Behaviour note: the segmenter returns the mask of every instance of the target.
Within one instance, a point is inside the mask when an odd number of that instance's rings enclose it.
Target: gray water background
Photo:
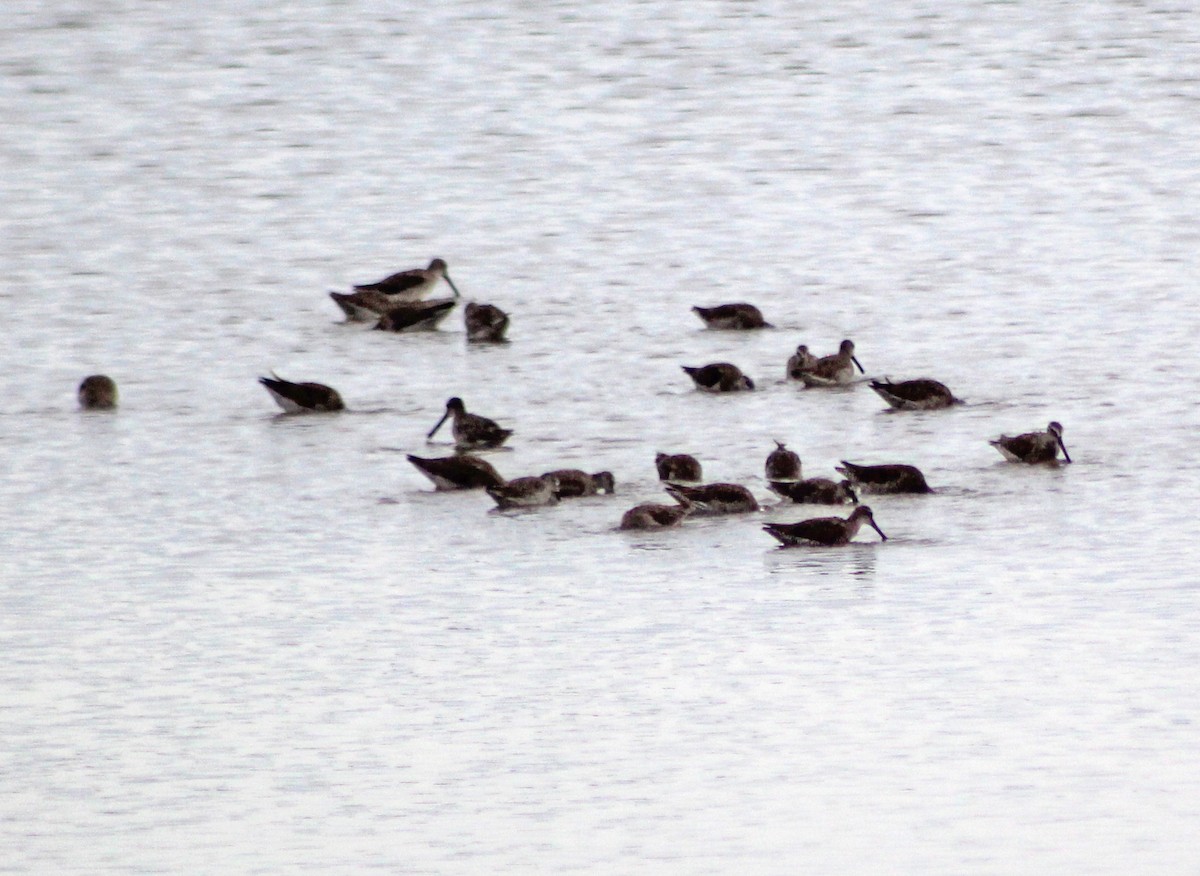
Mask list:
[[[1200,11],[1191,5],[1130,2],[708,2],[376,4],[353,2],[158,4],[14,0],[0,19],[0,298],[6,306],[0,413],[0,872],[977,872],[1200,873],[1200,797],[1195,403],[1200,102]],[[916,463],[939,492],[871,501],[888,543],[867,532],[845,550],[776,550],[760,524],[828,512],[791,506],[647,536],[613,531],[624,508],[662,496],[652,468],[655,450],[695,452],[712,480],[739,480],[767,501],[761,463],[777,437],[801,452],[809,475],[831,475],[838,460]],[[483,493],[435,494],[402,454],[447,452],[448,434],[424,440],[450,394],[516,431],[492,462],[508,477],[564,466],[614,470],[619,493],[529,513],[497,515]],[[510,345],[468,348],[457,314],[436,334],[400,337],[344,324],[325,292],[426,262],[441,255],[464,295],[511,311]],[[868,389],[807,393],[781,379],[796,343],[829,353],[851,336],[870,375],[940,378],[968,403],[951,411],[895,416]],[[254,379],[269,370],[338,386],[352,410],[336,417],[282,417]],[[986,440],[1062,420],[1074,466],[1028,468],[1005,464]],[[694,393],[679,365],[734,360],[759,381],[760,392],[728,398]],[[690,305],[753,300],[778,328],[737,335],[704,331]],[[80,377],[102,370],[120,383],[117,413],[79,413],[73,396]]]

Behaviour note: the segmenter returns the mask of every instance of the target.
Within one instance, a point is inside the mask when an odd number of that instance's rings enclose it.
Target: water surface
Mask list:
[[[388,12],[350,1],[259,5],[220,0],[200,8],[16,2],[1,23],[0,194],[8,342],[0,347],[2,480],[0,847],[9,872],[379,870],[390,872],[1184,872],[1196,869],[1198,637],[1195,411],[1188,394],[1195,358],[1200,19],[1192,10],[1134,3],[792,4],[410,4]],[[867,532],[845,550],[776,550],[760,524],[806,516],[790,506],[646,536],[613,531],[627,506],[663,497],[652,468],[656,450],[697,453],[711,479],[742,482],[768,501],[761,466],[776,438],[800,451],[809,474],[830,476],[838,460],[918,464],[938,493],[871,500],[887,544]],[[516,430],[510,448],[489,457],[507,477],[567,466],[614,471],[619,494],[502,516],[483,493],[436,494],[403,457],[448,452],[447,436],[424,440],[449,395]],[[325,293],[443,256],[463,293],[512,313],[511,344],[468,349],[457,315],[439,333],[405,338],[344,324]],[[940,378],[968,403],[945,413],[891,414],[867,388],[809,393],[781,379],[796,343],[829,353],[851,336],[870,375]],[[254,378],[269,371],[335,384],[352,410],[339,416],[281,417]],[[1074,466],[1005,465],[986,440],[1061,420]],[[758,303],[777,329],[745,334],[706,332],[688,308],[740,299]],[[734,360],[761,388],[734,398],[694,393],[679,365]],[[77,412],[74,386],[100,370],[121,384],[116,414]]]

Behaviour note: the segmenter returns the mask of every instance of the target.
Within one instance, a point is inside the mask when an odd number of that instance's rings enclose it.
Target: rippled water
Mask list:
[[[354,2],[136,4],[14,1],[0,24],[0,215],[7,333],[2,366],[0,818],[3,872],[331,872],[1191,872],[1200,864],[1192,832],[1200,812],[1196,456],[1194,403],[1200,110],[1200,15],[1189,7],[1132,2],[833,3],[407,4],[393,12]],[[654,451],[693,451],[711,479],[742,481],[766,500],[761,463],[777,437],[799,450],[811,475],[831,475],[837,460],[916,463],[938,493],[871,500],[887,544],[867,532],[845,550],[776,550],[760,523],[807,516],[790,506],[646,536],[613,531],[626,507],[659,497]],[[436,494],[402,456],[448,449],[423,439],[451,394],[516,431],[492,461],[507,477],[566,466],[615,471],[619,494],[502,516],[483,493]],[[399,337],[344,324],[325,292],[437,257],[467,296],[512,312],[511,344],[468,349],[456,315],[437,334]],[[939,377],[968,403],[952,411],[893,415],[867,389],[807,393],[781,379],[796,343],[829,353],[851,336],[870,375]],[[337,385],[352,410],[336,417],[281,417],[254,378],[271,370]],[[1042,426],[1060,419],[1075,465],[1030,469],[1003,463],[985,439]],[[754,300],[778,328],[744,335],[704,331],[689,306]],[[762,391],[730,398],[694,393],[679,365],[737,361]],[[97,370],[119,381],[123,405],[114,415],[76,411],[74,386]]]

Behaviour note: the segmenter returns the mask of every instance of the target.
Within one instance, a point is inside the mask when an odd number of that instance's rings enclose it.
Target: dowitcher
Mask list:
[[[433,331],[449,313],[458,302],[454,298],[442,299],[404,303],[392,306],[385,312],[381,314],[375,328],[395,332]]]
[[[441,491],[478,489],[502,485],[506,482],[493,466],[484,459],[468,454],[461,454],[437,458],[424,458],[409,454],[406,458]]]
[[[665,454],[660,452],[656,454],[656,464],[659,480],[669,482],[680,482],[697,483],[702,480],[702,468],[700,462],[693,456],[689,454]]]
[[[871,381],[869,385],[878,394],[893,408],[899,410],[930,410],[948,407],[960,402],[945,385],[933,379],[923,378],[895,382],[886,379]]]
[[[810,368],[797,372],[796,376],[809,387],[823,387],[849,384],[854,379],[854,367],[865,373],[863,367],[854,354],[855,348],[853,341],[847,339],[841,342],[838,353],[820,358]]]
[[[842,466],[835,468],[841,473],[856,487],[865,493],[917,493],[921,494],[933,492],[922,473],[915,466],[904,464],[858,465],[842,460]]]
[[[441,259],[434,259],[427,268],[401,271],[375,283],[355,285],[351,293],[330,292],[330,297],[346,315],[347,319],[354,321],[369,321],[378,317],[401,304],[416,302],[434,289],[440,279],[445,279],[452,289],[455,298],[459,298],[459,291],[446,272],[446,263]]]
[[[509,316],[493,304],[480,304],[471,302],[466,305],[464,313],[464,321],[468,342],[496,342],[503,341],[509,324]]]
[[[875,522],[871,509],[866,505],[856,507],[848,518],[831,517],[810,519],[791,524],[781,523],[767,523],[762,529],[786,546],[808,545],[823,546],[842,546],[848,544],[858,532],[864,523],[874,528],[884,542],[888,538]]]
[[[759,510],[759,505],[751,492],[742,485],[730,483],[715,483],[693,487],[670,483],[664,488],[676,500],[694,505],[693,513],[714,515],[753,512]]]
[[[78,402],[83,409],[98,410],[111,409],[117,407],[118,395],[117,386],[114,380],[105,375],[91,375],[83,379],[77,390]]]
[[[812,478],[793,482],[771,482],[768,487],[779,496],[800,504],[857,504],[858,500],[850,482],[846,479],[838,482],[825,478]]]
[[[802,464],[799,455],[793,451],[787,449],[785,443],[775,440],[777,447],[767,457],[765,463],[765,476],[768,481],[785,482],[801,481],[802,477]]]
[[[1024,433],[1016,436],[1002,436],[989,442],[993,446],[1009,461],[1033,464],[1057,462],[1057,451],[1061,448],[1065,463],[1072,463],[1062,438],[1063,426],[1056,421],[1051,421],[1045,431]]]
[[[660,529],[679,526],[692,510],[691,505],[679,499],[680,504],[672,505],[649,503],[640,504],[626,511],[622,517],[618,528],[622,530],[637,530]]]
[[[569,498],[594,495],[601,492],[610,495],[615,491],[615,481],[613,475],[610,471],[602,471],[590,474],[578,469],[561,469],[545,473],[543,476],[556,478],[557,484],[556,492],[559,498]]]
[[[512,434],[512,430],[502,428],[494,421],[485,417],[467,412],[462,400],[456,396],[447,400],[445,413],[427,436],[430,440],[448,418],[453,418],[452,433],[457,447],[461,449],[485,449],[499,447]]]
[[[288,413],[319,412],[330,412],[343,410],[345,406],[340,395],[335,389],[323,384],[312,382],[297,383],[285,380],[273,374],[271,378],[260,377],[259,381],[267,390],[282,410]]]
[[[790,379],[800,379],[803,372],[812,370],[818,361],[817,357],[811,353],[806,345],[800,344],[789,358],[786,365],[786,377]]]
[[[759,308],[749,303],[730,303],[709,307],[694,306],[692,310],[702,319],[708,328],[724,330],[741,330],[773,327],[765,321]]]
[[[729,363],[714,363],[698,367],[680,366],[691,377],[698,389],[710,392],[729,392],[755,389],[753,381],[748,376],[744,375],[738,367]]]
[[[416,301],[432,291],[439,281],[444,279],[453,291],[455,297],[459,297],[459,291],[449,276],[446,262],[440,258],[434,258],[426,269],[409,269],[392,274],[374,283],[357,284],[353,287],[356,292],[373,291],[382,293],[397,301]]]
[[[557,480],[551,475],[518,477],[505,483],[487,488],[487,492],[496,502],[500,509],[535,507],[558,503]]]

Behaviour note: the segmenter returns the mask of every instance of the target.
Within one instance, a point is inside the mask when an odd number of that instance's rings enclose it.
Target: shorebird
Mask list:
[[[727,363],[714,363],[699,367],[681,366],[684,371],[691,377],[698,389],[711,392],[729,392],[747,390],[751,390],[755,388],[753,381],[734,365]]]
[[[424,458],[409,454],[406,459],[411,463],[434,484],[438,491],[477,489],[498,486],[507,482],[487,460],[468,454],[460,454],[452,456],[436,458]]]
[[[347,293],[331,291],[329,294],[331,298],[345,314],[348,321],[363,322],[376,320],[390,309],[397,306],[400,302],[392,299],[383,293],[371,290]]]
[[[518,477],[503,484],[486,488],[488,493],[496,502],[500,509],[535,507],[558,503],[557,480],[551,475]]]
[[[562,469],[545,473],[542,477],[554,477],[557,483],[556,493],[559,499],[594,495],[600,492],[610,495],[614,492],[615,482],[612,473],[608,471],[603,471],[590,474],[578,469]]]
[[[766,322],[758,307],[747,303],[731,303],[710,307],[693,306],[692,310],[703,320],[708,328],[723,330],[738,330],[764,328],[771,328],[771,324]]]
[[[329,292],[330,296],[350,321],[369,321],[377,318],[400,304],[416,302],[431,291],[440,279],[445,279],[452,289],[455,298],[459,298],[459,292],[446,272],[446,263],[440,259],[434,259],[426,269],[413,269],[394,274],[376,283],[355,285],[351,293]]]
[[[1011,437],[1002,435],[997,439],[989,441],[1008,461],[1033,464],[1042,463],[1057,462],[1057,452],[1061,448],[1065,463],[1072,463],[1062,438],[1063,426],[1056,421],[1051,421],[1044,432],[1030,432]]]
[[[883,398],[892,408],[899,410],[930,410],[948,407],[960,402],[945,385],[935,380],[924,378],[895,382],[886,379],[870,381],[870,388]]]
[[[742,485],[730,483],[715,483],[693,487],[676,484],[668,484],[665,488],[670,495],[682,504],[686,501],[694,506],[693,513],[700,514],[726,514],[759,511],[759,505],[750,491]]]
[[[381,314],[374,329],[398,332],[433,331],[438,325],[456,305],[457,300],[453,298],[404,303],[393,305],[385,312]]]
[[[865,373],[861,364],[854,355],[855,344],[849,339],[841,341],[838,353],[820,358],[809,368],[798,372],[796,376],[809,387],[824,387],[849,384],[854,376],[854,366],[858,367],[859,371]]]
[[[105,375],[91,375],[84,378],[78,388],[77,393],[78,402],[82,408],[92,410],[111,409],[117,407],[118,395],[116,383],[109,377]]]
[[[464,320],[468,342],[496,342],[503,341],[509,324],[509,316],[494,305],[471,302],[466,305],[464,313]]]
[[[454,292],[454,297],[459,297],[460,293],[448,274],[446,262],[440,258],[434,258],[427,268],[405,270],[392,274],[377,282],[364,284],[357,284],[353,287],[356,292],[373,291],[382,293],[397,301],[416,301],[432,291],[439,281],[444,279]]]
[[[697,483],[702,480],[702,468],[700,463],[695,457],[688,454],[670,454],[656,453],[656,467],[660,481]]]
[[[825,478],[813,478],[792,482],[784,482],[774,481],[769,484],[769,488],[780,497],[788,499],[795,503],[808,504],[857,504],[858,500],[848,479],[838,482]]]
[[[680,504],[672,505],[649,503],[640,504],[626,511],[622,517],[618,528],[622,530],[640,530],[661,529],[679,526],[692,510],[692,505],[681,502]]]
[[[345,406],[339,393],[328,385],[312,382],[297,383],[285,380],[272,373],[272,378],[260,377],[259,381],[267,390],[282,410],[288,413],[321,412],[331,412],[343,410]]]
[[[776,440],[777,447],[767,457],[765,463],[765,476],[768,481],[781,482],[793,482],[802,480],[802,465],[800,456],[793,451],[787,449],[784,443]]]
[[[848,544],[865,522],[877,531],[883,541],[887,541],[887,537],[875,522],[870,508],[866,505],[855,508],[848,518],[831,517],[810,519],[791,524],[767,523],[762,529],[786,546],[807,545],[824,546],[842,546]]]
[[[801,373],[812,369],[819,360],[810,352],[807,346],[802,344],[797,347],[795,352],[788,359],[786,367],[786,377],[790,379],[801,379]]]
[[[854,464],[843,460],[841,467],[836,467],[837,471],[845,476],[853,486],[867,493],[933,493],[922,473],[914,466],[903,464],[888,464],[868,466]]]
[[[456,396],[447,400],[445,413],[428,435],[430,440],[448,418],[453,418],[452,433],[458,449],[485,449],[499,447],[512,434],[512,430],[502,428],[494,421],[485,417],[467,412],[462,400]]]

